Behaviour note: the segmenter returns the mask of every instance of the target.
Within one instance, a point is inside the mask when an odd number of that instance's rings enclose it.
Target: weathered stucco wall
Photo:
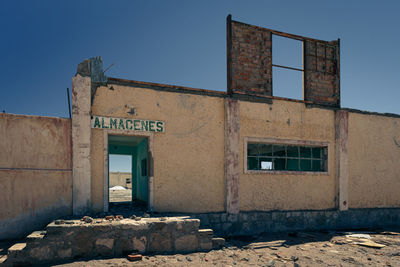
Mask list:
[[[47,224],[51,220],[60,216],[71,214],[72,210],[71,146],[71,123],[69,119],[43,117],[8,114],[2,113],[0,117],[0,204],[0,239],[4,239],[20,237]]]
[[[262,211],[269,210],[310,210],[331,209],[335,207],[335,158],[334,143],[335,139],[334,112],[330,110],[315,108],[308,108],[302,103],[278,100],[273,100],[273,104],[239,101],[240,127],[239,163],[240,175],[239,188],[240,210],[245,211],[258,210]],[[279,139],[302,140],[324,142],[329,143],[328,158],[328,173],[302,174],[292,174],[244,173],[244,137],[274,138]]]
[[[209,97],[200,95],[177,93],[112,84],[113,90],[106,87],[99,87],[96,92],[91,111],[92,115],[107,116],[121,118],[132,118],[165,121],[165,133],[154,133],[154,146],[153,150],[154,166],[154,211],[196,212],[224,211],[224,99],[219,97]],[[92,206],[98,210],[102,210],[103,205],[103,145],[104,141],[103,130],[92,129],[92,155],[91,159],[92,169]],[[131,108],[135,109],[135,115],[130,114]]]
[[[126,180],[129,179],[132,181],[132,175],[130,172],[110,172],[109,176],[109,187],[117,186],[118,185],[130,188],[132,187],[132,182],[131,183],[127,183]]]
[[[400,196],[399,192],[400,186],[400,118],[367,114],[362,114],[349,112],[349,163],[349,208],[364,208],[387,207],[400,207]]]

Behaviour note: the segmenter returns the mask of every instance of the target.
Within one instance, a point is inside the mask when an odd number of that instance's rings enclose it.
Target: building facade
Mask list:
[[[395,114],[381,114],[341,108],[340,103],[340,42],[318,40],[258,27],[235,21],[227,17],[227,91],[223,92],[105,77],[100,57],[82,61],[72,82],[72,118],[71,129],[72,149],[68,150],[73,159],[70,169],[70,214],[81,215],[109,211],[109,154],[132,155],[132,198],[145,202],[150,212],[183,213],[199,217],[204,224],[222,232],[248,233],[277,230],[369,226],[398,224],[400,220],[400,116]],[[303,68],[297,70],[303,72],[303,101],[273,96],[273,67],[285,67],[272,64],[272,39],[273,35],[300,40],[303,44]],[[5,125],[2,131],[8,131]]]

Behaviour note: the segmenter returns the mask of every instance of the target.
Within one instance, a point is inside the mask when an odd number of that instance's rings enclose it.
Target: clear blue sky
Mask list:
[[[102,55],[105,67],[116,64],[105,74],[112,77],[180,85],[215,90],[226,91],[226,16],[232,13],[233,19],[260,26],[319,39],[330,40],[341,38],[341,82],[342,106],[370,111],[400,113],[400,33],[400,1],[196,1],[34,1],[2,0],[0,4],[0,76],[1,80],[0,99],[0,111],[4,110],[9,113],[42,115],[68,117],[66,88],[71,86],[71,79],[79,62],[90,57]],[[282,46],[281,58],[283,62],[298,64],[297,44],[288,44],[289,52],[285,52],[286,46]],[[287,90],[282,87],[280,96],[301,97],[301,87]]]

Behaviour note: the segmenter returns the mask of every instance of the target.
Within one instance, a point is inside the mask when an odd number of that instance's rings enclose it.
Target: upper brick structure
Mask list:
[[[305,101],[320,105],[336,107],[340,107],[340,55],[339,40],[328,42],[290,34],[255,26],[231,20],[230,14],[227,19],[227,73],[228,77],[227,86],[229,94],[242,94],[260,96],[273,96],[272,79],[272,34],[303,41],[303,62],[304,82],[303,86],[304,90],[303,95]]]
[[[228,64],[231,63],[230,68],[231,82],[228,81],[228,93],[246,93],[272,96],[272,33],[263,29],[242,23],[230,20],[228,16]]]
[[[304,43],[304,62],[305,69],[304,73],[305,75],[304,84],[304,99],[317,104],[333,106],[340,106],[340,86],[339,41],[335,41],[327,42],[323,41],[305,40]]]

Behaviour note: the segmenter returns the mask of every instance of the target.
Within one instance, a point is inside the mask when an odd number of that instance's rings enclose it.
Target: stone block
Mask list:
[[[212,236],[213,238],[213,234],[214,234],[212,229],[199,229],[198,232],[199,239],[200,241],[203,240],[211,240]]]
[[[133,250],[137,250],[137,251],[142,253],[146,251],[147,245],[147,240],[146,236],[143,236],[139,237],[134,237],[132,240],[133,246]]]
[[[186,234],[191,233],[196,233],[198,231],[200,224],[200,220],[196,219],[187,219],[189,220],[184,220],[182,224],[182,232]]]
[[[57,247],[53,247],[47,245],[41,246],[40,246],[32,248],[29,251],[29,256],[37,261],[46,261],[50,260],[54,258],[55,251],[53,251],[57,249]]]
[[[114,243],[114,239],[110,238],[100,238],[95,241],[95,247],[97,254],[104,256],[112,256],[113,254]]]
[[[199,249],[203,251],[207,251],[212,249],[213,248],[213,244],[211,239],[210,241],[206,242],[199,241]]]
[[[175,240],[175,251],[180,252],[187,252],[196,251],[198,248],[198,239],[196,235],[192,234],[193,235],[184,235],[180,237]]]
[[[26,243],[16,243],[8,249],[8,253],[7,255],[9,259],[13,258],[17,258],[22,255],[23,255],[23,251],[26,247]]]
[[[212,238],[212,248],[214,249],[218,249],[222,248],[225,244],[225,239],[223,238]]]
[[[59,249],[57,250],[57,254],[58,258],[63,259],[68,259],[72,257],[72,248],[68,248],[66,249]]]
[[[229,222],[237,222],[239,217],[238,214],[229,214],[227,220]]]
[[[149,244],[148,244],[150,253],[151,252],[172,252],[173,250],[172,245],[172,241],[170,237],[170,235],[168,235],[157,233],[150,233]]]
[[[83,230],[80,229],[74,233],[73,240],[72,239],[73,245],[73,252],[72,250],[73,257],[85,257],[90,256],[93,252],[94,243],[93,240],[93,234],[91,231]]]
[[[114,249],[114,255],[116,256],[120,256],[128,254],[128,253],[133,251],[133,244],[131,239],[123,238],[119,238],[115,240]]]

